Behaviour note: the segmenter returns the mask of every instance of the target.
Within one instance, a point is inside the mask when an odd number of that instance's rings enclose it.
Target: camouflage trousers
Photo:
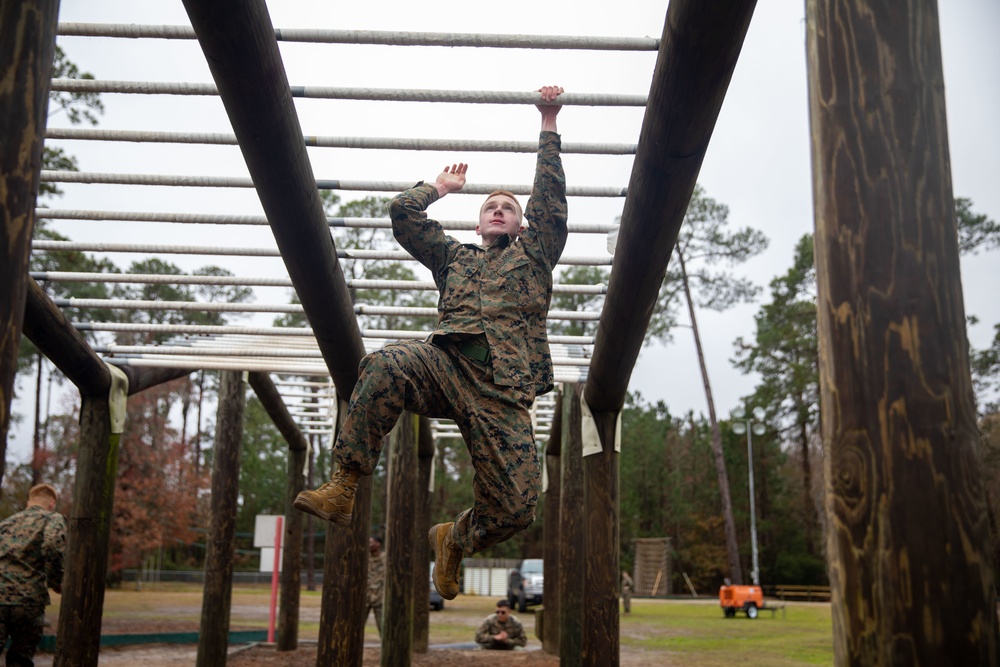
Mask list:
[[[354,390],[343,426],[333,449],[341,465],[370,475],[378,464],[384,437],[392,430],[403,410],[427,417],[454,419],[464,438],[475,473],[473,483],[474,505],[456,517],[453,539],[466,555],[474,554],[513,536],[533,523],[540,485],[540,467],[533,435],[530,412],[534,390],[494,385],[489,365],[461,354],[450,340],[437,344],[412,341],[392,344],[365,357],[361,363],[359,380]]]
[[[12,641],[6,656],[6,666],[11,667],[34,667],[33,659],[43,634],[44,622],[44,606],[0,606],[0,654],[8,638]]]

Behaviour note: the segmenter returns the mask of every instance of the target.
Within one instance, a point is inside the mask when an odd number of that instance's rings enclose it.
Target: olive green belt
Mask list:
[[[486,340],[485,336],[479,336],[462,340],[457,343],[457,348],[459,352],[466,356],[484,363],[488,363],[491,357],[491,351]]]

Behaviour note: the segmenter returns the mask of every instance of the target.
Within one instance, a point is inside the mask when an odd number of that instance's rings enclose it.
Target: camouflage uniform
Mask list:
[[[42,636],[44,624],[44,607],[50,603],[48,587],[61,587],[63,575],[63,557],[66,541],[66,521],[62,515],[36,506],[30,506],[0,523],[0,653],[8,637],[12,643],[7,655],[7,665],[32,665],[35,652]]]
[[[516,646],[525,647],[527,640],[523,626],[515,616],[509,614],[506,622],[501,623],[495,613],[486,618],[477,631],[475,638],[476,642],[489,649],[506,650],[511,650]],[[506,631],[508,636],[506,641],[498,641],[492,638],[501,631]]]
[[[634,590],[634,581],[627,573],[623,572],[621,582],[621,591],[625,614],[630,614],[630,605],[632,594]]]
[[[430,269],[440,293],[438,327],[427,342],[413,341],[392,344],[365,357],[335,451],[340,464],[371,475],[378,463],[384,435],[391,430],[403,410],[430,417],[454,419],[465,439],[475,470],[473,507],[458,515],[452,537],[465,554],[475,553],[512,536],[532,523],[539,490],[540,470],[529,413],[535,396],[552,390],[554,378],[546,331],[546,320],[552,292],[552,272],[566,243],[567,207],[558,133],[542,131],[540,137],[533,191],[524,214],[528,227],[516,241],[504,234],[489,248],[447,237],[438,222],[428,219],[424,210],[440,197],[435,186],[421,183],[395,197],[390,207],[394,236],[408,252]],[[461,352],[470,340],[490,351],[485,362]]]
[[[374,611],[377,628],[380,636],[382,632],[383,592],[384,588],[385,552],[380,550],[378,556],[370,557],[368,567],[368,588],[367,595],[366,620],[369,612]]]

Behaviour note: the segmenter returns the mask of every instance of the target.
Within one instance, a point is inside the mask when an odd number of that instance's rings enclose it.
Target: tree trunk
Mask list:
[[[721,431],[717,420],[714,402],[698,328],[694,306],[684,260],[683,253],[678,250],[677,255],[682,277],[683,289],[689,312],[699,365],[707,401],[711,432],[711,447],[718,479],[724,524],[728,563],[730,570],[730,578],[734,584],[740,584],[744,582],[733,514],[730,488],[722,443]]]
[[[975,398],[971,380],[948,144],[937,4],[932,0],[906,2],[807,0],[807,42],[812,148],[821,401],[835,660],[838,665],[997,665],[998,651],[996,595],[988,548],[989,536]]]
[[[803,397],[799,396],[797,402],[797,418],[799,430],[800,449],[802,458],[801,467],[803,484],[802,507],[804,522],[807,555],[816,556],[816,536],[817,520],[815,508],[812,497],[812,477],[808,427],[806,419],[806,410]]]
[[[35,412],[33,442],[33,452],[31,464],[32,478],[32,486],[39,484],[42,478],[41,463],[41,453],[43,448],[41,437],[41,400],[44,365],[44,357],[40,352],[36,354],[37,360],[37,370],[35,400]]]

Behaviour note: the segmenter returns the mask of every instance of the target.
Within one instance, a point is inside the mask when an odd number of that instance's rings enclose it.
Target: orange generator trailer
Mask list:
[[[749,619],[757,618],[759,609],[764,607],[762,587],[758,586],[730,585],[722,585],[719,592],[720,605],[726,618],[735,617],[737,611],[743,611]]]

